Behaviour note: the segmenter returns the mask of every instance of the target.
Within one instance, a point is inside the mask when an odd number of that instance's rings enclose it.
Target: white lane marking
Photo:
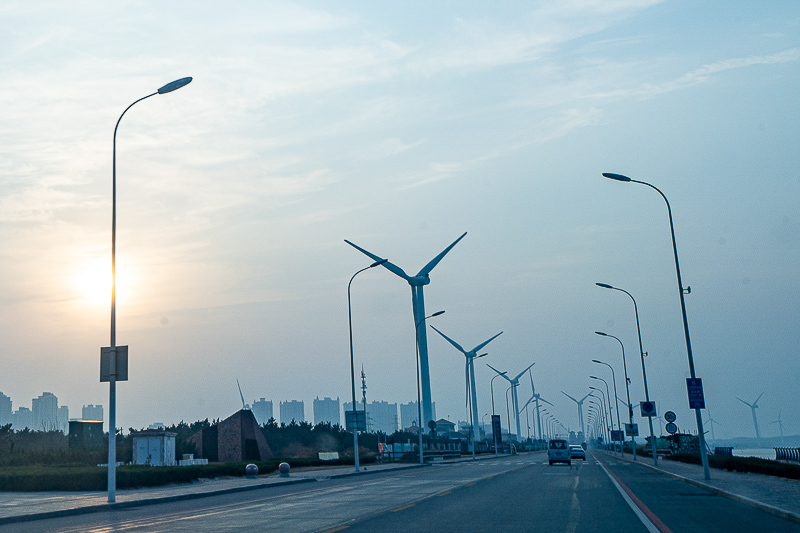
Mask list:
[[[650,533],[661,533],[660,531],[633,501],[615,479],[603,464],[598,462],[599,465],[607,475],[627,503]]]

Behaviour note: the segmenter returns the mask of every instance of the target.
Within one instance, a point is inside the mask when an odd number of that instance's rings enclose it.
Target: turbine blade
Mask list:
[[[578,400],[564,392],[565,391],[561,391],[562,393],[563,394],[569,398],[577,403],[578,403]]]
[[[485,365],[487,366],[493,370],[499,375],[508,381],[510,382],[513,381],[509,378],[503,373],[499,371],[490,365],[488,364]]]
[[[552,406],[554,406],[555,405],[546,400],[540,396],[539,395],[539,400],[542,402],[546,403]]]
[[[432,325],[429,326],[436,331],[438,333],[452,345],[458,350],[466,355],[467,353],[460,345],[448,337]]]
[[[432,270],[451,249],[468,233],[464,231],[464,233],[443,251],[432,260],[424,267],[420,270],[417,276],[424,276],[429,274]]]
[[[584,401],[592,394],[588,394],[586,395],[581,399],[579,403],[583,403],[583,401]]]
[[[753,405],[737,397],[736,398],[736,399],[743,403],[752,409],[753,407]]]
[[[753,404],[754,407],[757,407],[757,404],[760,398],[763,396],[764,392],[762,392],[758,397]]]
[[[535,362],[530,365],[524,370],[515,377],[513,381],[518,381],[519,378],[533,366],[535,365]]]
[[[534,383],[532,377],[532,375],[529,371],[530,382],[531,381],[532,392],[535,396],[535,392]]]
[[[408,281],[410,278],[401,268],[387,261],[381,265],[392,272]],[[345,239],[345,242],[363,253],[375,261],[382,261],[382,258],[364,249]]]
[[[472,352],[476,353],[493,340],[503,333],[502,330],[501,332],[495,335],[486,341],[473,348]]]

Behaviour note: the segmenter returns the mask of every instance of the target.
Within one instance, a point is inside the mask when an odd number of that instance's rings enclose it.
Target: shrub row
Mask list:
[[[107,467],[71,466],[27,466],[0,468],[0,491],[30,492],[41,491],[107,491]],[[129,465],[117,467],[117,488],[124,489],[167,485],[174,483],[185,483],[204,478],[214,478],[228,476],[244,476],[247,462],[236,462],[232,463],[214,463],[207,465],[160,467]],[[343,459],[328,461],[316,459],[273,459],[268,461],[253,463],[258,466],[260,474],[266,474],[276,471],[279,464],[284,461],[288,462],[293,468],[313,466],[331,466],[352,464],[352,460]],[[365,458],[364,463],[374,462],[374,459]]]
[[[800,465],[788,464],[770,460],[751,457],[722,456],[708,455],[709,465],[710,467],[745,473],[756,473],[793,479],[800,479]],[[701,464],[701,459],[699,454],[677,454],[665,457],[669,460],[674,460],[687,463],[696,464]]]

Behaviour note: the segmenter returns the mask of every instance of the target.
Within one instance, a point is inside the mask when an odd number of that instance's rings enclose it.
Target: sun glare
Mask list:
[[[111,292],[111,270],[109,258],[98,258],[86,262],[81,270],[76,275],[76,291],[80,300],[85,303],[93,306],[110,304]],[[118,300],[131,292],[132,281],[129,269],[118,265],[116,283]]]

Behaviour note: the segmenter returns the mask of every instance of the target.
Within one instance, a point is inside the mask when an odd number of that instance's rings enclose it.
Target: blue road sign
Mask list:
[[[676,414],[672,411],[667,411],[664,415],[664,419],[668,422],[675,422],[676,418],[677,418]]]
[[[641,413],[641,417],[652,417],[657,416],[657,411],[656,407],[655,402],[651,401],[643,401],[640,403]]]
[[[678,430],[677,425],[671,422],[665,425],[665,430],[671,434],[675,434]]]
[[[704,397],[701,378],[686,378],[689,403],[689,409],[705,409]]]
[[[491,418],[492,422],[493,442],[498,444],[502,443],[502,431],[501,426],[500,415],[493,414]]]

